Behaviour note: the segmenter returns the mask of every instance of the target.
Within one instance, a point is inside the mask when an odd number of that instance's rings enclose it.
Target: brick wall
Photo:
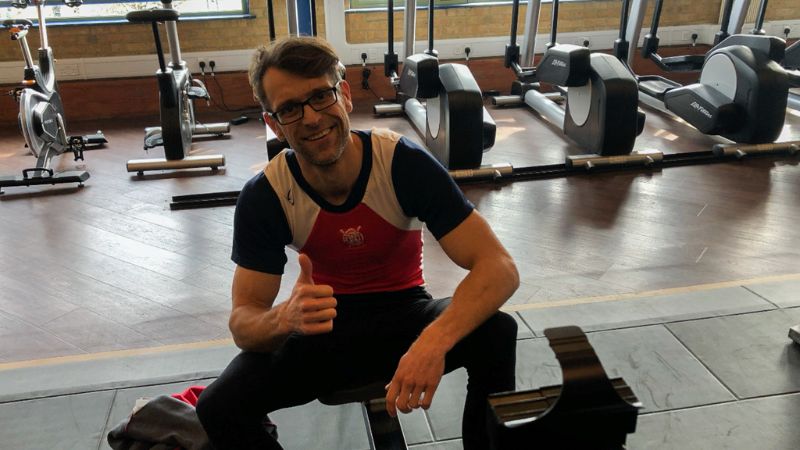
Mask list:
[[[57,58],[85,58],[151,54],[155,52],[150,24],[126,24],[71,26],[48,26],[48,35]],[[267,42],[269,38],[266,3],[262,1],[251,1],[250,12],[256,18],[248,19],[224,19],[201,21],[182,21],[178,26],[182,52],[216,51],[254,48]],[[274,2],[274,10],[277,36],[288,34],[285,2]],[[4,35],[5,42],[0,45],[0,61],[15,61],[21,59],[19,46],[11,41]],[[317,12],[319,20],[318,31],[324,37],[323,2],[318,2]],[[38,29],[34,29],[28,36],[29,44],[33,50],[39,46]],[[166,50],[166,36],[161,32],[162,42]]]
[[[151,33],[146,25],[118,24],[59,27],[50,27],[49,31],[57,57],[68,58],[122,56],[154,53]],[[186,21],[179,25],[182,50],[186,52],[213,51],[255,48],[269,39],[266,15],[266,1],[251,1],[251,14],[256,18],[250,19],[199,21]],[[437,38],[499,36],[507,35],[510,25],[510,5],[439,9],[435,17]],[[619,0],[589,2],[562,3],[559,30],[567,32],[583,30],[587,31],[616,28],[619,18]],[[717,21],[721,0],[672,0],[665,8],[662,22],[665,26],[692,23],[713,23]],[[370,13],[346,13],[347,40],[352,43],[383,42],[386,38],[385,12]],[[797,18],[795,0],[772,0],[769,4],[768,20]],[[6,42],[0,46],[0,61],[15,61],[21,59],[19,47],[6,38]],[[287,34],[285,2],[275,2],[276,34],[280,36]],[[427,35],[426,11],[419,11],[417,39],[425,39]],[[544,4],[539,25],[542,33],[549,30],[550,4]],[[324,4],[320,0],[317,4],[318,30],[320,35],[325,36]],[[396,39],[402,39],[402,11],[395,15]],[[38,47],[38,32],[29,34],[32,48]],[[524,6],[520,16],[520,32],[524,23]]]
[[[766,20],[769,21],[785,19],[787,20],[791,19],[798,20],[798,5],[796,0],[774,0],[769,2],[767,11]]]
[[[61,82],[60,87],[68,118],[79,121],[94,118],[131,117],[157,115],[157,91],[154,77]],[[154,54],[151,32],[143,25],[121,24],[123,25],[51,27],[49,32],[58,57],[68,58]],[[250,6],[255,19],[184,22],[179,25],[182,49],[187,52],[253,48],[268,41],[268,33],[265,3],[255,2]],[[506,35],[510,26],[509,6],[436,10],[437,38],[460,36]],[[559,30],[567,31],[612,28],[618,19],[618,0],[591,3],[591,9],[584,3],[563,3]],[[670,25],[692,23],[715,23],[719,13],[719,0],[672,0],[665,12],[661,24]],[[348,28],[348,42],[385,42],[385,13],[347,14]],[[217,80],[224,89],[226,102],[230,108],[256,107],[244,72],[219,73]],[[501,68],[502,62],[497,57],[485,60],[475,59],[470,64],[482,89],[506,90],[512,77],[511,72]],[[10,96],[1,95],[0,100],[0,127],[15,126],[18,107]],[[782,16],[788,19],[796,18],[796,9],[789,4],[797,0],[772,0],[768,14],[770,21]],[[276,32],[278,36],[287,34],[285,3],[275,2]],[[20,59],[18,47],[9,41],[0,46],[0,61]],[[377,94],[390,97],[394,92],[382,76],[375,76],[370,79]],[[317,2],[318,32],[324,37],[325,31],[322,2]],[[548,31],[549,5],[545,5],[541,14],[541,31]],[[426,31],[425,11],[420,11],[418,38],[424,39]],[[354,96],[370,99],[373,94],[358,89],[358,82],[354,81]],[[348,72],[352,80],[360,80],[360,67],[351,67]],[[212,95],[220,99],[219,86],[207,79]],[[402,13],[398,13],[396,27],[399,40],[402,33]],[[198,112],[215,109],[205,107],[205,102],[198,102]],[[380,65],[370,65],[376,75],[382,72]],[[34,32],[31,46],[38,45],[38,36]],[[524,11],[520,16],[520,27],[524,25]],[[654,69],[649,67],[642,73],[651,73]],[[666,55],[672,50],[665,48],[661,51]],[[0,86],[3,92],[13,86]]]
[[[511,17],[509,5],[438,9],[434,15],[436,39],[500,36],[506,35],[510,29]],[[615,29],[619,26],[620,0],[608,0],[590,3],[576,2],[560,3],[558,32],[589,31]],[[660,24],[664,26],[677,25],[715,23],[719,19],[720,1],[675,0],[664,8]],[[346,16],[348,43],[365,43],[384,42],[387,38],[385,12],[348,12]],[[427,39],[427,11],[420,9],[417,13],[416,35],[417,39]],[[551,3],[542,4],[539,23],[539,32],[544,33],[550,30]],[[402,11],[395,11],[395,40],[401,40],[404,33]],[[522,33],[525,21],[526,5],[520,7],[518,22],[518,31]],[[649,25],[652,14],[653,2],[651,2],[645,23]],[[780,4],[780,0],[772,0]]]
[[[155,77],[134,77],[122,79],[88,80],[76,80],[63,82],[59,86],[69,123],[82,122],[92,122],[102,119],[116,119],[147,117],[158,117],[158,95]],[[258,108],[244,72],[219,73],[214,81],[209,75],[205,80],[211,95],[220,104],[224,96],[226,106],[232,110],[247,108]],[[348,66],[347,79],[351,82],[353,98],[356,104],[368,109],[375,103],[375,95],[390,99],[394,98],[394,90],[385,77],[381,76],[384,67],[378,64],[369,64],[373,76],[369,78],[371,91],[361,88],[361,66]],[[470,61],[469,66],[479,86],[485,91],[495,90],[507,94],[514,79],[513,71],[503,68],[502,58],[490,58],[477,58]],[[0,130],[15,128],[18,107],[10,96],[0,96]],[[680,82],[693,82],[697,74],[662,73],[651,61],[644,61],[637,53],[634,65],[641,73],[665,75]],[[691,47],[669,47],[660,49],[663,56],[692,53],[701,54],[708,50],[707,46]],[[197,101],[194,106],[201,121],[211,113],[221,114],[221,109],[213,105],[209,107],[204,101]],[[240,113],[232,111],[228,114],[222,113],[229,118]]]

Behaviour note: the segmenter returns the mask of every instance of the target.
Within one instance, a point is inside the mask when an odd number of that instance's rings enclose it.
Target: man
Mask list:
[[[276,156],[265,169],[246,184],[240,195],[235,214],[232,260],[237,264],[233,282],[230,327],[235,342],[243,351],[203,393],[196,410],[216,449],[280,449],[279,443],[265,432],[262,420],[269,411],[306,403],[331,392],[378,381],[387,382],[386,403],[390,415],[430,406],[443,373],[465,366],[470,377],[463,421],[463,440],[465,449],[488,449],[485,415],[487,394],[514,389],[516,321],[497,309],[515,292],[519,282],[515,265],[484,219],[475,211],[441,165],[417,145],[387,130],[351,131],[348,113],[352,112],[350,85],[342,78],[338,58],[328,43],[315,38],[293,37],[257,50],[250,72],[250,83],[265,112],[266,123],[293,148]],[[449,257],[468,271],[450,300],[432,300],[423,287],[421,222],[425,223]],[[286,258],[285,245],[298,250],[301,271],[287,300],[275,306]]]

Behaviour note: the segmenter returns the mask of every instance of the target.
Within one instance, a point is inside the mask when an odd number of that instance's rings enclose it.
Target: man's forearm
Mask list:
[[[519,284],[519,277],[513,262],[510,258],[501,260],[501,262],[493,261],[476,265],[459,284],[455,290],[451,304],[444,310],[440,316],[425,329],[418,339],[427,341],[441,347],[445,352],[450,350],[453,346],[479,326],[496,312],[516,290]]]
[[[229,326],[235,343],[241,350],[259,352],[271,352],[281,347],[291,333],[282,330],[280,316],[284,303],[268,309],[253,305],[246,305],[235,308],[231,315]]]

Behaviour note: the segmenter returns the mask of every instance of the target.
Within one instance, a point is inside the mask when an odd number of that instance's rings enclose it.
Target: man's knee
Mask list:
[[[201,423],[205,427],[211,426],[212,424],[217,422],[223,407],[219,401],[219,396],[216,395],[213,383],[205,389],[203,391],[199,397],[196,406],[196,412]]]
[[[250,412],[247,404],[241,401],[242,397],[241,393],[236,390],[235,386],[230,386],[230,383],[224,383],[218,379],[205,388],[198,399],[196,407],[196,412],[201,423],[207,430],[225,427],[228,422],[246,417]]]
[[[487,319],[484,323],[471,333],[462,343],[465,353],[462,354],[466,365],[470,365],[472,361],[480,366],[485,366],[489,361],[493,361],[492,365],[514,365],[516,349],[517,327],[517,322],[512,316],[502,311],[498,311]]]
[[[508,342],[512,343],[516,341],[518,326],[516,320],[509,314],[499,310],[484,323],[488,335],[497,342]]]

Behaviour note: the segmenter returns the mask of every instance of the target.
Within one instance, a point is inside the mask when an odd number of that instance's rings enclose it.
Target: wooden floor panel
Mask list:
[[[142,152],[142,129],[154,121],[136,120],[72,123],[74,132],[89,132],[101,127],[110,141],[105,149],[88,151],[83,162],[76,163],[66,154],[56,165],[62,170],[84,168],[92,174],[84,187],[58,186],[7,188],[0,198],[0,336],[4,342],[0,363],[33,358],[215,339],[227,336],[227,317],[230,307],[232,207],[179,211],[168,210],[172,195],[235,190],[266,165],[265,127],[255,120],[233,128],[229,138],[196,141],[191,154],[225,154],[226,168],[216,173],[206,170],[155,173],[139,178],[125,170],[126,160],[163,155],[159,149]],[[619,294],[799,272],[800,173],[797,159],[784,161],[767,158],[736,163],[666,169],[654,172],[624,172],[546,180],[464,187],[466,194],[488,220],[518,262],[523,283],[508,305],[551,302],[578,297]],[[565,155],[581,152],[527,108],[490,110],[497,123],[497,144],[483,159],[489,163],[509,162],[517,166],[562,163]],[[647,126],[636,147],[672,153],[708,149],[718,141],[648,110]],[[426,277],[435,296],[449,295],[465,272],[448,260],[431,235],[425,232]],[[0,131],[0,174],[14,174],[33,163],[15,129]],[[369,105],[359,104],[353,117],[354,128],[389,127],[420,141],[411,124],[400,118],[372,118]],[[782,140],[800,139],[800,116],[788,115]],[[291,253],[283,286],[289,288],[297,275],[296,257]],[[220,114],[203,120],[231,119],[231,115]]]

